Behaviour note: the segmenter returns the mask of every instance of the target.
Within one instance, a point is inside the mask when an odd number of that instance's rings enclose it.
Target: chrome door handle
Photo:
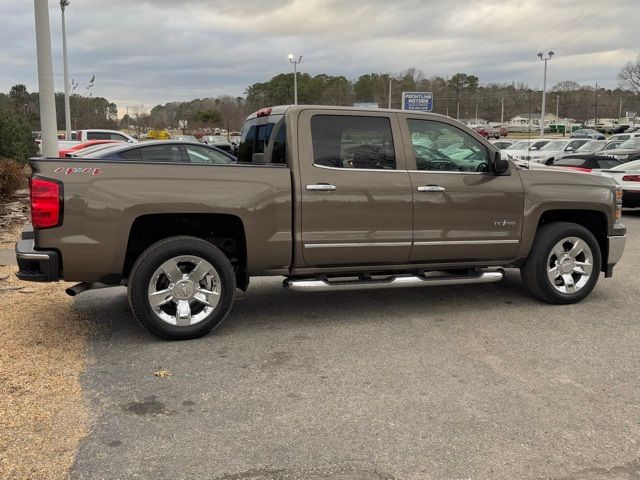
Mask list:
[[[432,185],[427,185],[425,186],[418,186],[417,191],[420,192],[441,192],[445,191],[445,188],[440,186]]]
[[[320,184],[311,184],[306,186],[306,190],[313,191],[334,191],[338,188],[334,185],[322,183]]]

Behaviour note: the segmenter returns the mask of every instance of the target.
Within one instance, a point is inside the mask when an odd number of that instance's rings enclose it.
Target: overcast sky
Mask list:
[[[458,72],[478,75],[481,83],[523,81],[534,87],[542,86],[542,64],[535,53],[555,49],[556,55],[549,64],[548,84],[568,80],[614,88],[617,83],[616,76],[622,64],[636,57],[640,51],[639,2],[635,0],[604,2],[600,0],[385,0],[160,0],[150,1],[120,0],[72,0],[67,10],[67,29],[71,77],[79,81],[81,91],[93,74],[97,75],[93,94],[117,102],[121,116],[126,105],[143,104],[148,108],[169,101],[216,96],[220,94],[241,95],[247,86],[289,69],[288,52],[305,55],[301,70],[311,74],[326,73],[354,79],[369,72],[397,72],[413,66],[429,75],[449,76]],[[24,82],[30,91],[37,90],[33,1],[0,0],[0,91],[7,92],[12,85]],[[58,0],[49,0],[56,90],[62,91],[61,18]]]

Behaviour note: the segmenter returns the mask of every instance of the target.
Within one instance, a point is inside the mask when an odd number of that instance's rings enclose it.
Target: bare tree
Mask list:
[[[217,109],[220,113],[223,126],[227,131],[227,137],[229,138],[231,130],[238,129],[244,117],[244,110],[237,100],[230,96],[225,95],[216,99]]]
[[[129,109],[131,110],[131,117],[133,120],[135,129],[138,136],[140,136],[146,132],[149,126],[150,120],[150,114],[146,113],[144,105],[137,105]]]
[[[624,64],[619,73],[618,76],[619,83],[621,87],[631,90],[636,94],[640,94],[640,53],[637,58]]]

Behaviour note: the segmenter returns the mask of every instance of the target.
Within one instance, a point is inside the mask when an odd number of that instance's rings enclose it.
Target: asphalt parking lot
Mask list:
[[[168,342],[156,339],[137,325],[130,315],[124,289],[96,290],[77,297],[75,309],[90,314],[96,331],[90,342],[90,362],[82,380],[92,420],[90,436],[81,444],[72,473],[74,479],[119,478],[254,480],[279,479],[504,479],[527,478],[588,479],[640,479],[639,443],[640,439],[640,317],[638,313],[640,250],[640,212],[624,213],[629,233],[628,247],[612,279],[602,279],[590,297],[578,305],[560,307],[541,304],[526,295],[515,270],[501,283],[489,285],[312,294],[283,291],[280,278],[256,279],[247,294],[242,294],[230,317],[214,333],[196,341]],[[172,373],[168,377],[153,376],[160,369]]]

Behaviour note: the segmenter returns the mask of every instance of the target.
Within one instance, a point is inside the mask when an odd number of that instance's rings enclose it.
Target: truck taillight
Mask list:
[[[622,179],[623,181],[636,182],[640,182],[640,175],[624,175]]]
[[[32,221],[34,228],[52,228],[60,225],[62,218],[61,212],[62,206],[62,189],[61,184],[55,181],[35,177],[30,179],[30,193]]]
[[[257,111],[256,117],[268,117],[272,112],[272,107],[266,107],[268,108],[263,108]]]

